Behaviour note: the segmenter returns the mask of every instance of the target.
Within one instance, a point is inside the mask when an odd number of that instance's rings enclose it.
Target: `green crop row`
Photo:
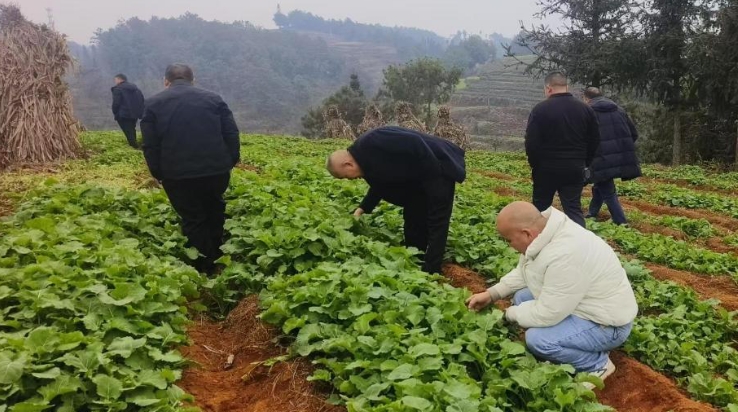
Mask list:
[[[193,251],[185,250],[183,238],[178,234],[175,218],[162,193],[105,190],[86,186],[73,188],[48,188],[45,194],[24,203],[16,215],[2,224],[4,234],[0,240],[0,405],[0,411],[69,411],[94,410],[117,411],[146,410],[169,411],[179,410],[187,395],[175,385],[185,361],[174,348],[185,342],[186,310],[188,299],[197,298],[201,276],[181,262]]]

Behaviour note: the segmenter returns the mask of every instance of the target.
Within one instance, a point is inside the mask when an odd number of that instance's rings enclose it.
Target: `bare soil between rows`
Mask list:
[[[606,380],[604,389],[595,391],[600,402],[622,412],[691,412],[718,411],[714,407],[691,399],[669,378],[655,371],[649,367],[617,351],[610,355],[617,368],[616,372]],[[485,290],[487,286],[486,280],[474,272],[456,265],[445,265],[443,272],[453,286],[466,288],[475,293]],[[498,301],[497,306],[509,306],[509,302]]]
[[[326,403],[329,388],[319,387],[306,380],[315,368],[305,359],[299,358],[266,366],[264,362],[287,353],[287,349],[276,342],[281,333],[277,328],[264,324],[257,316],[260,312],[257,296],[251,295],[242,301],[228,316],[225,321],[217,322],[203,318],[193,323],[188,329],[188,335],[191,341],[191,345],[181,348],[182,354],[194,363],[184,371],[182,380],[177,385],[195,397],[195,405],[205,412],[342,412],[346,409]],[[234,355],[233,365],[228,369],[223,369],[229,355]]]

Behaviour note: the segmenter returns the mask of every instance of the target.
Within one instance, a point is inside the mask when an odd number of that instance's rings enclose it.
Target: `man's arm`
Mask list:
[[[221,129],[222,135],[233,161],[233,165],[236,165],[240,159],[240,144],[239,131],[234,119],[232,112],[224,101],[221,98],[218,104],[218,111],[221,121]]]
[[[381,198],[376,191],[371,188],[371,185],[367,193],[359,206],[365,213],[371,213],[381,200]]]
[[[499,283],[487,289],[487,291],[475,294],[466,301],[468,308],[474,311],[478,311],[486,307],[496,301],[512,295],[513,293],[526,287],[525,281],[522,276],[521,267],[524,261],[521,255],[518,266],[502,278]]]
[[[535,107],[534,110],[530,113],[526,129],[525,138],[525,146],[528,162],[531,168],[535,168],[537,161],[537,154],[542,140],[542,136],[540,121],[540,117],[537,117]]]
[[[423,181],[422,186],[426,196],[427,216],[428,243],[425,255],[425,262],[423,266],[423,270],[429,273],[440,273],[445,251],[447,240],[454,199],[455,182],[446,178],[438,177],[440,178],[430,179]]]
[[[115,120],[118,120],[118,115],[120,108],[122,100],[122,94],[120,90],[116,87],[112,89],[113,100],[112,107],[112,111],[114,115]]]
[[[526,288],[527,286],[522,275],[521,267],[523,264],[523,257],[521,256],[518,265],[510,272],[501,278],[499,282],[488,289],[488,291],[495,300],[502,299],[512,295],[519,290]]]
[[[151,111],[149,107],[146,107],[140,125],[143,138],[143,142],[142,147],[144,155],[146,161],[152,176],[157,180],[161,180],[160,160],[161,146],[161,140],[157,133],[156,126],[156,119],[155,114]]]
[[[592,109],[588,107],[587,114],[588,112],[588,120],[587,143],[587,151],[586,166],[589,167],[594,159],[597,153],[600,143],[601,136],[600,138],[599,124],[596,115]]]
[[[551,263],[545,273],[542,291],[536,300],[525,302],[517,306],[510,307],[506,311],[506,316],[508,320],[516,322],[524,328],[537,327],[548,327],[558,324],[568,316],[572,314],[583,298],[591,282],[590,278],[582,275],[579,263],[571,259],[563,257]]]

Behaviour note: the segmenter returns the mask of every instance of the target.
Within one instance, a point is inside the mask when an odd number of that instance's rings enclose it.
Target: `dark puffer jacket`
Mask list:
[[[641,168],[636,153],[635,142],[638,138],[638,133],[633,123],[624,110],[611,100],[604,97],[599,97],[591,100],[590,104],[597,116],[599,122],[600,138],[600,144],[598,152],[591,166],[593,183],[619,178],[623,180],[629,180],[641,176]]]

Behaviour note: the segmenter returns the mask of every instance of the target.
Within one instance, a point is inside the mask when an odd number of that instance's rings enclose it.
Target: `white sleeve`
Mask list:
[[[492,296],[499,296],[500,299],[507,297],[518,291],[527,287],[523,278],[521,268],[524,260],[521,256],[517,267],[500,279],[500,282],[488,289],[488,290]]]
[[[537,327],[548,327],[558,324],[568,316],[572,314],[583,298],[592,280],[581,273],[581,265],[571,259],[564,258],[553,261],[545,271],[542,290],[539,296],[535,299],[507,309],[506,314],[508,320],[516,322],[524,328]]]

